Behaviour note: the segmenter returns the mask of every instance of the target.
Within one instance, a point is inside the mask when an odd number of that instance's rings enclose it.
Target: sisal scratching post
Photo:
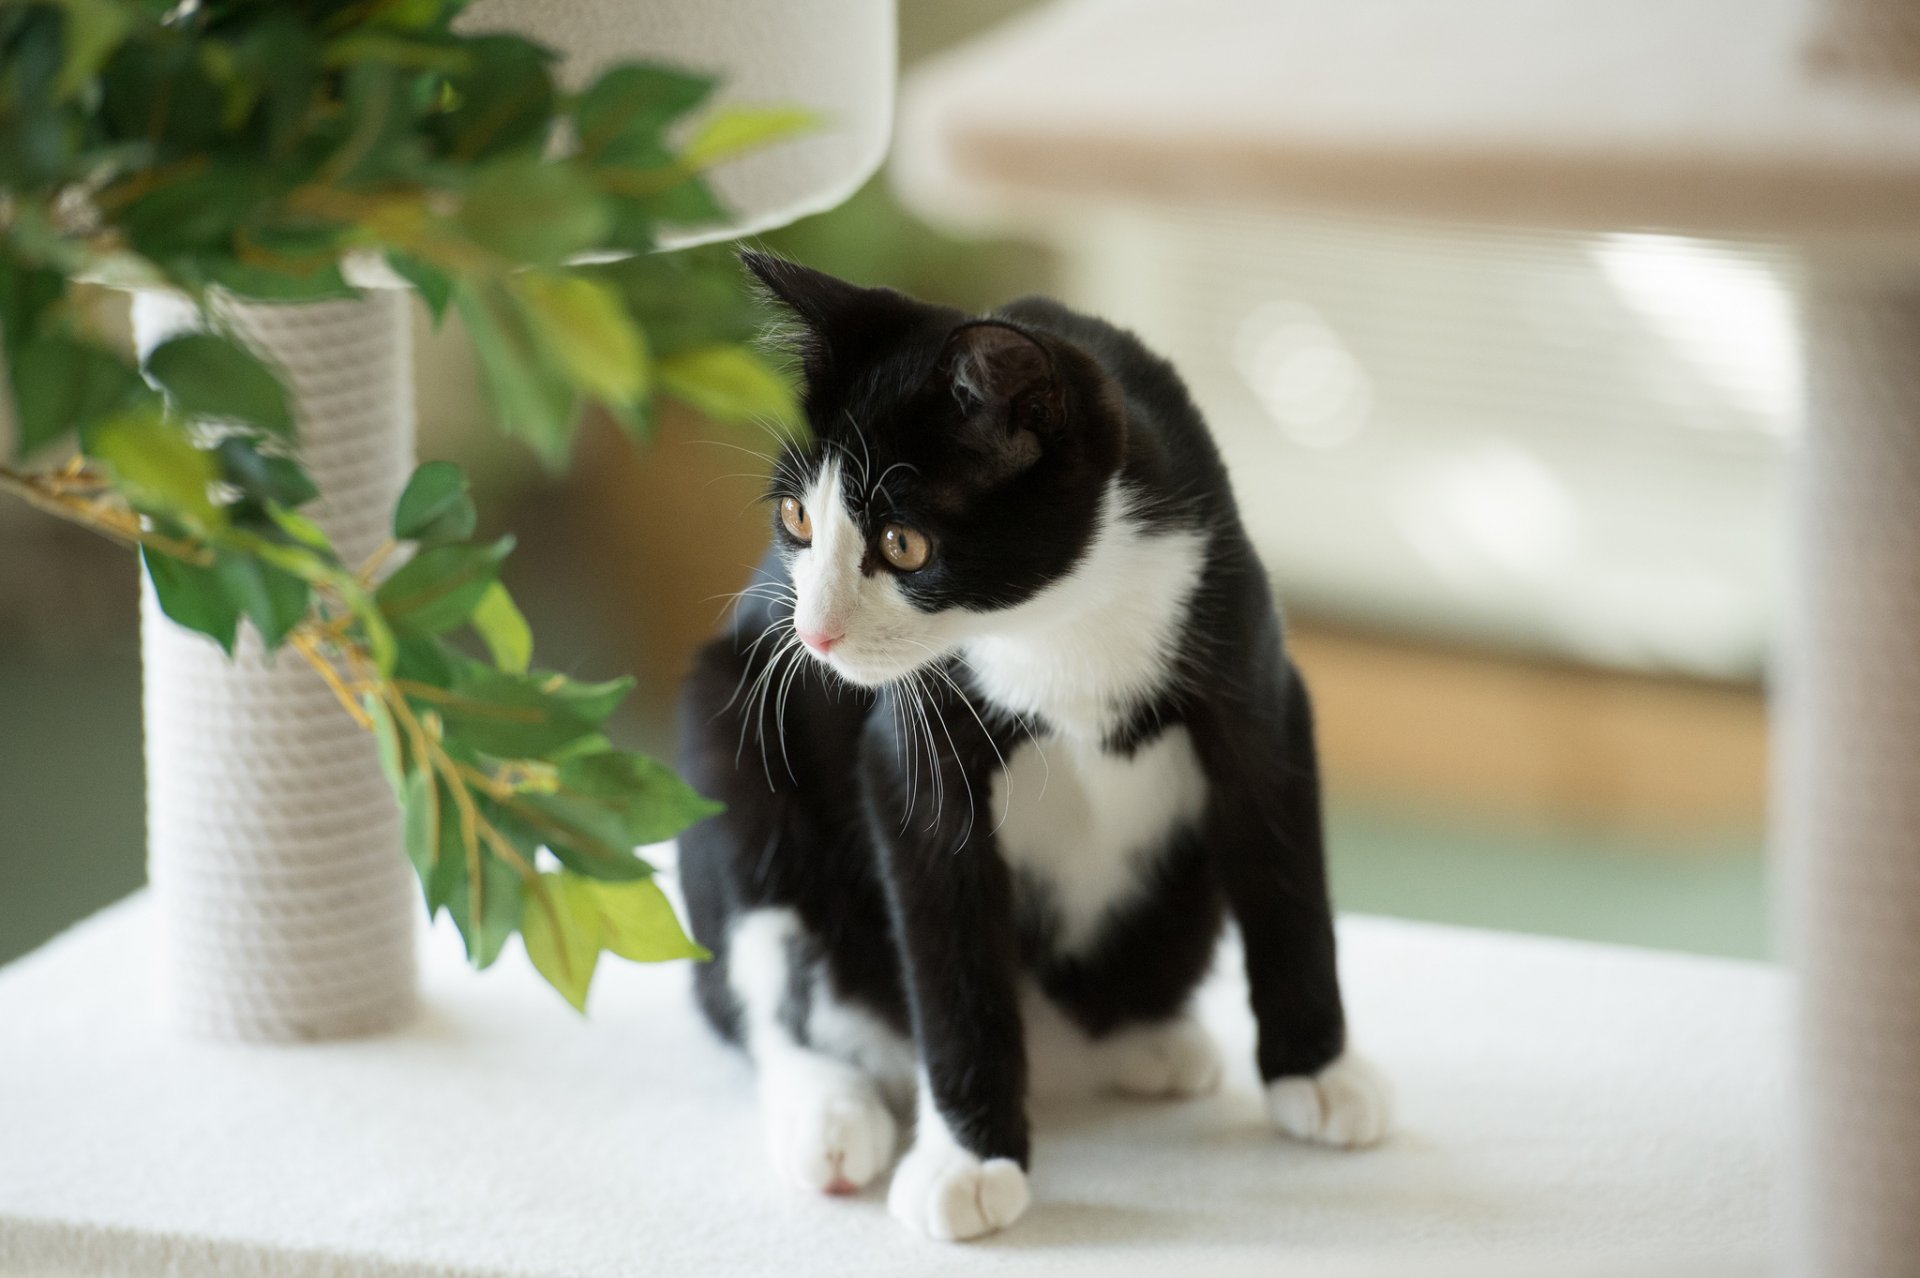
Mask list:
[[[1796,970],[1795,1109],[1789,1177],[1791,1272],[1811,1278],[1897,1278],[1920,1269],[1920,277],[1912,244],[1808,251],[1803,311],[1807,415],[1804,451],[1796,474],[1794,551],[1775,705],[1781,728],[1775,782],[1784,925]],[[1902,0],[1828,0],[1810,46],[1811,66],[1852,91],[1920,98],[1920,7]]]
[[[346,714],[322,678],[290,650],[268,659],[249,623],[243,623],[233,661],[210,641],[165,619],[148,584],[142,598],[150,878],[156,906],[162,1007],[176,1027],[199,1036],[254,1040],[320,1039],[382,1031],[409,1020],[416,1004],[415,918],[420,907],[404,852],[399,811],[382,772],[373,739]],[[397,290],[369,290],[361,299],[299,304],[224,301],[220,313],[235,335],[283,373],[292,393],[302,457],[324,497],[308,510],[330,534],[346,563],[358,563],[380,545],[414,457],[408,297]],[[134,299],[135,338],[143,355],[168,337],[200,322],[192,303],[174,295],[147,291]]]
[[[1790,1167],[1795,1274],[1839,1278],[1896,1278],[1920,1266],[1920,374],[1920,271],[1814,259],[1805,298],[1809,427],[1797,477],[1795,555],[1777,708],[1783,729],[1776,763],[1784,919],[1798,972],[1794,1146]]]

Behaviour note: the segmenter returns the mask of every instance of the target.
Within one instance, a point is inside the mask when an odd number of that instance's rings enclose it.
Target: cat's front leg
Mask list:
[[[931,776],[907,778],[889,748],[867,773],[873,837],[881,857],[909,999],[921,1070],[914,1143],[895,1171],[888,1197],[890,1211],[905,1224],[932,1238],[950,1241],[980,1237],[1013,1224],[1029,1207],[1026,1053],[1016,985],[1018,955],[1010,871],[963,791],[968,782],[965,758],[937,760],[941,787],[930,788]]]

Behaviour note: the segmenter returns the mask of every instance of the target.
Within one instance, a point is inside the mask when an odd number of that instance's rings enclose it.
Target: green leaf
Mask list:
[[[269,508],[269,514],[275,525],[292,540],[311,549],[332,556],[332,544],[325,532],[316,522],[292,510],[277,506]]]
[[[551,676],[548,680],[550,694],[569,708],[570,712],[598,726],[603,724],[625,700],[635,686],[635,681],[630,675],[598,683],[587,683]]]
[[[211,333],[185,333],[168,340],[147,356],[146,372],[165,389],[176,410],[185,417],[238,421],[284,436],[291,436],[295,425],[287,394],[278,378],[257,356],[230,339]]]
[[[495,582],[484,594],[471,619],[473,627],[486,645],[496,667],[504,673],[526,674],[531,658],[533,639],[529,625],[503,583]]]
[[[456,464],[445,461],[430,461],[417,468],[397,503],[393,519],[393,535],[400,540],[411,540],[427,544],[463,540],[472,535],[478,520],[467,477]]]
[[[546,143],[554,115],[555,95],[549,67],[551,52],[523,38],[490,35],[466,39],[462,46],[472,60],[470,72],[450,78],[455,105],[435,122],[447,150],[459,161],[481,160],[513,152],[538,152]]]
[[[460,288],[454,300],[473,345],[500,428],[528,442],[546,465],[557,469],[567,460],[573,425],[579,410],[579,398],[569,378],[550,364],[511,294],[502,289],[480,293]]]
[[[54,332],[40,333],[10,353],[10,369],[18,420],[20,454],[28,455],[75,429],[84,429],[104,415],[125,406],[142,387],[136,372],[123,361],[103,348]]]
[[[276,269],[244,262],[212,258],[197,263],[206,282],[245,298],[283,302],[331,300],[358,297],[358,292],[343,276],[337,264],[330,263],[301,269]]]
[[[516,266],[558,266],[570,257],[597,246],[608,225],[608,211],[596,186],[570,165],[518,158],[485,166],[469,188],[455,219],[458,226],[476,243]]]
[[[606,949],[630,961],[651,963],[686,958],[705,960],[712,957],[707,950],[687,936],[667,897],[652,879],[617,883],[594,881],[586,886],[597,903],[600,920],[600,944]]]
[[[293,458],[262,454],[252,441],[238,437],[230,437],[221,441],[214,450],[220,461],[224,478],[247,495],[261,502],[271,502],[290,510],[318,497],[318,487]]]
[[[661,389],[718,421],[768,420],[789,426],[798,420],[798,406],[787,380],[743,346],[715,345],[690,350],[656,361],[655,370]]]
[[[637,203],[649,217],[682,225],[701,225],[723,221],[729,214],[704,180],[696,176],[690,177]]]
[[[430,919],[452,899],[457,889],[464,887],[469,872],[467,856],[456,806],[428,767],[421,766],[408,773],[404,785],[405,844],[408,856],[417,873]]]
[[[702,796],[661,762],[638,754],[610,751],[571,759],[559,766],[558,779],[562,790],[596,799],[614,808],[622,818],[626,838],[636,845],[656,843],[672,837],[699,821],[723,811],[723,806]]]
[[[389,252],[386,259],[389,266],[419,293],[436,327],[442,322],[453,293],[453,279],[447,272],[414,256],[397,252]]]
[[[64,0],[65,24],[65,57],[55,88],[56,97],[63,100],[73,97],[94,78],[134,25],[135,15],[130,6],[108,0]]]
[[[398,678],[442,688],[450,688],[455,682],[454,662],[449,658],[459,657],[449,649],[444,640],[429,635],[403,634],[398,637],[393,673]]]
[[[206,527],[224,524],[224,512],[213,504],[208,488],[220,476],[216,454],[196,448],[183,431],[165,421],[156,409],[123,411],[99,423],[82,436],[86,453],[111,467],[120,487],[136,507],[146,511],[171,514]]]
[[[230,597],[220,576],[211,568],[194,564],[144,547],[141,554],[162,612],[175,623],[212,638],[230,657],[233,653],[240,613],[239,605]]]
[[[548,679],[505,674],[472,662],[454,678],[451,697],[426,703],[440,714],[450,737],[472,749],[503,759],[537,759],[594,731],[598,726],[544,686]]]
[[[407,781],[404,764],[405,754],[398,728],[386,706],[375,693],[369,692],[363,695],[361,704],[373,725],[382,768],[397,798],[405,800]]]
[[[32,264],[13,254],[13,245],[0,243],[0,279],[0,337],[4,337],[9,351],[17,350],[37,331],[43,318],[64,296],[69,281],[61,272],[43,264]]]
[[[596,281],[572,274],[529,272],[515,277],[511,283],[546,350],[582,390],[602,401],[621,404],[640,399],[647,393],[648,360],[643,336],[626,311],[617,292]]]
[[[616,164],[635,163],[635,149],[648,159],[661,151],[661,137],[667,125],[705,100],[715,87],[714,79],[666,67],[630,64],[610,67],[581,96],[574,112],[581,153],[601,162]]]
[[[628,880],[650,877],[653,867],[634,853],[634,842],[628,837],[623,813],[613,806],[573,796],[524,793],[515,797],[511,808],[533,828],[558,860],[568,868],[595,879]]]
[[[730,106],[717,111],[703,123],[681,152],[682,162],[696,169],[706,168],[781,139],[791,137],[815,129],[822,120],[817,113],[807,108],[774,106]]]
[[[704,246],[666,254],[650,253],[578,268],[581,272],[618,290],[626,308],[643,328],[650,349],[656,359],[700,347],[727,344],[746,344],[765,329],[769,316],[763,303],[741,285],[740,269],[730,247]]]
[[[381,611],[395,628],[434,635],[466,623],[490,586],[497,580],[501,563],[512,549],[513,539],[509,535],[490,545],[451,544],[427,548],[399,569],[381,585],[375,595]]]
[[[448,886],[445,904],[461,933],[470,960],[476,968],[485,969],[497,958],[508,936],[521,927],[524,907],[524,884],[514,869],[490,853],[483,851],[481,856],[482,876],[481,915],[475,926],[470,871],[463,872]]]
[[[584,1012],[601,945],[601,916],[599,902],[590,885],[570,874],[548,873],[540,875],[551,910],[537,903],[525,916],[522,931],[527,953],[535,968],[577,1011]]]
[[[222,549],[218,554],[215,570],[229,596],[257,629],[267,652],[275,651],[290,630],[306,616],[310,601],[310,589],[306,582],[251,555]]]

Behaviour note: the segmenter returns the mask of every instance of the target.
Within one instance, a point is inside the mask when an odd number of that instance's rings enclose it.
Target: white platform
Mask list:
[[[306,1047],[217,1047],[168,1037],[149,1012],[147,908],[136,896],[0,973],[0,1273],[145,1275],[680,1276],[1013,1273],[1294,1274],[1761,1273],[1771,1246],[1784,984],[1765,966],[1358,918],[1343,921],[1343,961],[1356,1035],[1397,1080],[1403,1118],[1397,1136],[1377,1151],[1348,1155],[1284,1143],[1263,1128],[1250,1063],[1251,1025],[1231,970],[1209,987],[1205,1009],[1234,1060],[1222,1096],[1172,1105],[1084,1101],[1037,1112],[1034,1210],[1008,1235],[979,1245],[947,1246],[913,1239],[889,1219],[879,1195],[831,1201],[788,1192],[766,1171],[746,1069],[694,1017],[684,968],[607,967],[584,1022],[537,982],[517,951],[484,977],[466,972],[449,935],[429,938],[424,1019],[400,1036]]]

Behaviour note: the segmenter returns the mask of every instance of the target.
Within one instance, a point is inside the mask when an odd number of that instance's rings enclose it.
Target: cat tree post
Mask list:
[[[1910,0],[1504,0],[1438,8],[1418,0],[1129,0],[1115,5],[1060,0],[921,71],[908,92],[902,123],[903,187],[930,217],[964,211],[971,223],[1060,227],[1090,198],[1185,206],[1331,210],[1490,225],[1758,237],[1802,248],[1807,399],[1782,634],[1776,661],[1775,833],[1779,908],[1796,977],[1787,1256],[1807,1278],[1891,1278],[1912,1273],[1920,1250],[1920,310],[1920,4]]]
[[[1796,473],[1794,558],[1775,702],[1779,725],[1775,789],[1787,948],[1798,969],[1795,1155],[1788,1163],[1798,1274],[1886,1278],[1911,1273],[1920,1253],[1920,638],[1920,271],[1909,265],[1815,257],[1810,261],[1804,307],[1808,387],[1806,440]]]
[[[142,583],[142,643],[148,790],[148,867],[158,922],[158,970],[163,1010],[178,1028],[203,1036],[255,1040],[321,1039],[388,1030],[410,1019],[416,1001],[415,918],[420,909],[402,844],[401,823],[370,737],[342,712],[325,680],[289,650],[268,659],[249,623],[244,623],[233,657],[164,617],[149,583]],[[361,299],[299,304],[224,302],[219,312],[231,331],[277,369],[290,386],[304,463],[324,495],[312,511],[348,563],[359,563],[382,543],[414,454],[408,297],[396,290],[369,290]],[[134,335],[142,355],[200,319],[192,303],[173,294],[147,292],[133,300]]]
[[[175,1028],[204,1037],[274,1040],[321,1039],[391,1029],[410,1018],[416,1002],[415,920],[421,907],[403,851],[399,815],[378,764],[375,745],[341,710],[324,682],[291,653],[269,662],[245,625],[234,660],[164,618],[149,587],[142,604],[148,775],[149,870],[158,921],[158,967],[164,1012]],[[841,201],[878,166],[890,134],[894,65],[893,0],[826,0],[800,7],[781,0],[669,0],[637,6],[614,0],[478,0],[461,17],[466,29],[526,32],[565,55],[563,77],[576,86],[618,59],[656,61],[720,73],[720,101],[807,106],[824,121],[813,135],[724,166],[714,182],[737,220],[682,242],[763,230]],[[367,290],[359,300],[303,304],[222,303],[223,321],[290,379],[304,460],[325,496],[314,512],[350,564],[377,548],[414,460],[410,308],[401,284],[381,263],[353,260],[346,273]],[[142,354],[198,318],[180,297],[148,292],[134,299],[135,335]]]

